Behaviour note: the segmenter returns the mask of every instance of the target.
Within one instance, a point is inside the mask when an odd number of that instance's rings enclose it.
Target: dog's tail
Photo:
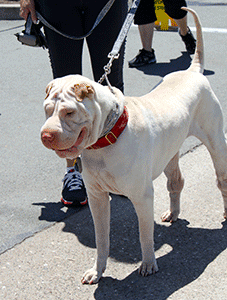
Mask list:
[[[197,72],[203,73],[204,67],[204,52],[202,31],[202,27],[198,16],[196,12],[193,10],[189,8],[185,7],[181,7],[181,9],[188,11],[192,14],[195,22],[196,28],[196,36],[197,40],[196,43],[196,47],[194,57],[192,61],[191,65],[189,68],[189,70]]]

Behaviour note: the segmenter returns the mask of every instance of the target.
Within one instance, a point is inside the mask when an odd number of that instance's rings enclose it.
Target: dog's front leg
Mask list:
[[[82,283],[94,284],[98,282],[106,268],[107,259],[109,254],[109,243],[110,221],[110,208],[109,193],[103,193],[95,196],[88,193],[89,204],[91,211],[95,228],[96,243],[97,251],[97,259],[93,267],[83,274]]]
[[[153,204],[154,198],[153,191],[153,187],[148,187],[146,193],[144,193],[138,201],[138,199],[132,200],[138,217],[139,224],[139,228],[140,240],[142,252],[142,263],[139,269],[139,273],[143,276],[147,276],[152,274],[158,271],[158,268],[154,252],[154,241],[153,237],[154,233],[154,217]]]

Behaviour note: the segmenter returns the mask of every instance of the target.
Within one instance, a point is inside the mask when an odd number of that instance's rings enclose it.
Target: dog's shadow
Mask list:
[[[137,70],[142,72],[147,75],[151,75],[156,76],[163,77],[173,72],[175,72],[181,70],[187,70],[191,63],[191,58],[188,54],[187,52],[181,52],[182,55],[174,59],[170,59],[170,62],[161,62],[159,63],[142,66],[137,68]],[[204,70],[203,74],[206,76],[213,75],[215,74],[215,72],[211,70]]]
[[[103,295],[107,292],[112,295],[111,299],[115,300],[122,299],[168,299],[173,293],[194,281],[202,274],[207,267],[222,251],[226,250],[227,244],[227,222],[222,223],[223,227],[220,229],[189,228],[186,220],[179,220],[168,228],[164,225],[155,224],[155,251],[159,249],[165,244],[169,245],[172,251],[158,258],[157,261],[159,268],[159,272],[152,276],[144,278],[138,275],[137,269],[122,280],[114,279],[110,277],[105,277],[101,279],[95,292],[95,299],[103,299]],[[140,250],[138,238],[134,236],[132,248],[130,242],[125,245],[125,252],[131,250],[136,258],[139,259],[138,252]],[[124,233],[118,237],[124,239]],[[130,257],[127,261],[131,261]],[[137,246],[134,245],[137,241]]]
[[[163,245],[168,245],[169,253],[164,252],[163,256],[158,255],[157,261],[159,268],[159,272],[153,276],[144,278],[138,275],[138,271],[136,270],[122,280],[114,279],[105,275],[99,282],[94,295],[96,299],[103,299],[104,294],[112,295],[110,299],[165,299],[178,290],[196,279],[203,273],[206,268],[222,251],[226,250],[227,244],[227,222],[223,222],[221,229],[190,228],[186,220],[179,219],[176,223],[163,225],[155,223],[155,251],[160,250]],[[138,226],[137,217],[132,203],[127,199],[117,196],[113,196],[111,203],[111,209],[110,258],[119,262],[135,264],[141,260],[141,252],[139,240]],[[64,220],[65,226],[63,231],[73,233],[83,245],[91,248],[95,248],[95,238],[93,222],[89,208],[85,207]],[[44,219],[45,215],[39,218]],[[53,209],[51,204],[49,209]],[[73,210],[69,210],[70,215]],[[48,209],[47,205],[45,209]]]

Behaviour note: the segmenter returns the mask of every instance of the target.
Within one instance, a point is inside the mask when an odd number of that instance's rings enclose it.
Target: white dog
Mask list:
[[[197,46],[195,55],[189,70],[176,72],[164,77],[163,82],[148,94],[141,97],[125,97],[116,87],[112,93],[110,89],[79,75],[72,75],[53,80],[47,87],[47,96],[44,103],[47,119],[41,130],[42,143],[48,148],[53,149],[61,158],[75,158],[83,152],[82,157],[83,174],[95,227],[97,251],[97,260],[94,266],[83,275],[82,283],[97,283],[105,270],[109,249],[110,209],[109,192],[127,196],[132,202],[138,215],[141,247],[142,251],[142,263],[138,271],[143,277],[158,271],[153,248],[153,231],[154,227],[153,206],[153,181],[164,171],[168,179],[167,185],[170,197],[170,210],[162,216],[162,220],[172,222],[177,220],[179,213],[179,200],[181,191],[183,187],[183,179],[178,164],[179,157],[178,152],[182,144],[187,137],[193,135],[200,139],[207,147],[212,157],[217,176],[218,184],[224,198],[224,217],[227,218],[227,149],[223,129],[223,119],[221,107],[206,78],[202,75],[203,69],[203,46],[201,26],[196,13],[192,10],[184,8],[193,14],[197,30]]]

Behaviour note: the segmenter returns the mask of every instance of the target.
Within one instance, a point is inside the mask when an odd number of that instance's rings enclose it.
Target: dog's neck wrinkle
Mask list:
[[[119,105],[120,104],[116,103],[114,108],[111,109],[104,123],[103,129],[101,134],[100,137],[102,137],[106,135],[114,126],[118,120],[120,116],[120,110]]]

